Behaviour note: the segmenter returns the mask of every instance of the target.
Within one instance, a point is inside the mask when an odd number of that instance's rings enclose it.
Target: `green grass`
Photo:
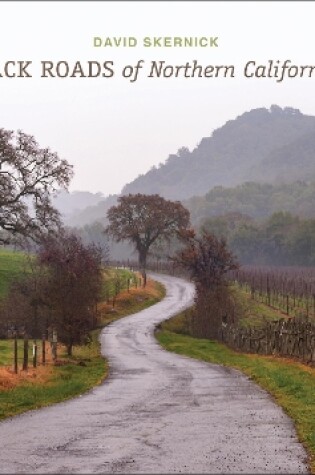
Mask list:
[[[233,289],[234,295],[241,309],[241,314],[240,325],[244,327],[252,326],[253,327],[258,327],[263,326],[266,322],[271,321],[275,321],[287,316],[278,310],[252,299],[249,293],[244,290],[239,288],[235,286]]]
[[[12,364],[13,346],[13,340],[0,340],[0,365],[7,365]]]
[[[8,290],[10,283],[17,279],[19,275],[23,272],[26,267],[26,255],[21,252],[16,252],[9,250],[2,249],[0,252],[0,298],[3,298],[6,294]]]
[[[13,364],[14,339],[8,339],[6,340],[0,340],[0,366],[6,366]],[[18,339],[18,346],[19,364],[21,363],[21,359],[23,354],[24,345],[24,341],[22,339]],[[33,348],[33,340],[29,340],[29,361],[31,361]],[[39,345],[39,341],[37,341],[38,351],[40,351]]]
[[[23,252],[6,249],[0,249],[0,299],[5,296],[11,283],[19,277],[23,272],[27,271],[27,255]],[[102,297],[104,298],[113,296],[118,285],[120,290],[127,288],[127,279],[129,279],[131,287],[135,287],[136,275],[128,269],[119,269],[109,268],[104,270],[104,283],[102,291]]]
[[[112,298],[117,292],[127,289],[128,285],[128,280],[131,288],[136,286],[136,283],[138,286],[138,278],[135,273],[127,269],[106,268],[104,271],[104,281],[102,291],[102,299],[107,299]]]
[[[254,292],[254,298],[251,297],[250,291],[248,286],[236,284],[234,288],[238,289],[239,293],[249,300],[256,303],[261,315],[265,313],[268,319],[268,310],[273,314],[277,314],[278,318],[290,316],[291,317],[307,316],[307,304],[308,306],[308,315],[310,319],[315,319],[315,301],[313,295],[308,298],[309,299],[296,297],[295,300],[292,295],[288,295],[288,309],[287,308],[287,299],[279,295],[277,300],[275,299],[273,294],[270,295],[270,305],[268,305],[268,298],[266,293],[259,293],[258,291]]]
[[[263,388],[267,390],[292,419],[296,426],[299,438],[306,448],[309,454],[312,471],[315,475],[315,369],[291,360],[286,360],[282,358],[269,357],[235,352],[224,345],[214,341],[203,339],[197,339],[190,336],[173,332],[186,328],[183,323],[184,313],[162,324],[156,334],[157,339],[165,349],[201,360],[234,368],[242,371]]]

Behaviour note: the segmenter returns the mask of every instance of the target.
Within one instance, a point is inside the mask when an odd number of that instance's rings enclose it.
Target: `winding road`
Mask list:
[[[120,320],[106,327],[102,333],[102,352],[109,360],[111,369],[109,378],[100,386],[73,400],[11,418],[0,423],[0,473],[206,473],[289,474],[308,473],[305,451],[297,439],[292,422],[265,392],[238,371],[194,360],[163,351],[154,338],[153,331],[156,324],[191,304],[194,292],[193,285],[175,277],[153,276],[167,287],[167,296],[163,301],[143,311]]]

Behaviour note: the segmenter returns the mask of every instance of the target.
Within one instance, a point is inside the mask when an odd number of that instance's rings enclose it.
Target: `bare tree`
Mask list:
[[[232,321],[237,317],[237,305],[232,292],[230,291],[228,283],[225,277],[228,271],[233,269],[237,269],[238,265],[232,253],[228,250],[224,239],[220,239],[215,236],[204,231],[201,236],[197,236],[194,230],[189,230],[181,231],[180,236],[185,246],[177,252],[173,260],[189,272],[190,276],[196,283],[196,295],[195,302],[196,312],[192,327],[195,335],[199,337],[220,339],[220,329],[223,322]]]
[[[71,355],[73,345],[82,343],[87,334],[96,325],[97,309],[97,304],[100,294],[102,282],[102,258],[101,251],[96,245],[83,245],[82,241],[76,235],[63,232],[58,238],[50,237],[45,239],[39,252],[39,261],[47,267],[48,275],[48,295],[47,302],[52,311],[52,321],[58,332],[58,337],[67,347],[68,354]]]
[[[9,243],[13,236],[20,235],[37,239],[45,231],[56,228],[60,222],[59,212],[52,206],[51,195],[60,187],[67,187],[73,174],[72,167],[66,160],[61,160],[56,153],[51,152],[48,148],[40,148],[34,137],[19,131],[15,133],[1,128],[0,133],[0,232],[0,243]]]
[[[158,195],[130,194],[118,198],[119,205],[109,208],[107,215],[110,223],[106,229],[107,233],[113,237],[118,242],[127,240],[133,244],[139,256],[139,265],[144,277],[146,268],[147,257],[151,246],[159,240],[168,240],[173,236],[181,229],[185,229],[189,224],[189,211],[179,202],[173,202],[165,199]]]

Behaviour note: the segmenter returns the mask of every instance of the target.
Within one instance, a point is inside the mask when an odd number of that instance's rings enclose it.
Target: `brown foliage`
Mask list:
[[[165,199],[158,195],[130,194],[129,195],[118,198],[119,204],[110,208],[107,214],[110,223],[106,231],[110,235],[117,241],[127,240],[133,244],[139,255],[139,263],[141,268],[145,270],[147,256],[152,244],[161,239],[169,239],[176,234],[178,230],[187,228],[189,224],[189,213],[180,202],[173,202]]]
[[[32,382],[36,383],[47,384],[52,373],[52,366],[45,365],[47,366],[38,366],[35,368],[29,368],[28,371],[20,371],[16,374],[8,367],[0,367],[0,392],[11,389],[26,382]]]
[[[220,330],[223,322],[234,320],[237,314],[236,308],[236,304],[225,277],[228,271],[238,268],[238,265],[232,253],[227,249],[225,240],[217,237],[204,231],[199,238],[193,229],[181,231],[180,236],[186,247],[177,252],[173,259],[175,263],[181,266],[189,272],[191,277],[196,283],[195,314],[192,323],[192,332],[194,336],[208,338],[220,339],[221,334]]]
[[[222,339],[222,324],[233,324],[237,322],[240,316],[241,310],[237,301],[234,297],[233,292],[229,285],[225,282],[213,289],[207,289],[197,286],[197,292],[195,302],[195,307],[191,323],[191,334],[196,337],[220,340]]]
[[[44,238],[36,256],[31,256],[29,260],[30,266],[27,272],[22,277],[12,284],[7,296],[2,303],[0,310],[0,330],[3,334],[6,329],[12,332],[17,331],[20,336],[25,333],[33,338],[39,338],[53,328],[57,330],[58,340],[66,345],[69,354],[71,354],[73,345],[82,343],[86,339],[88,332],[96,326],[98,317],[97,306],[103,281],[102,274],[102,249],[94,245],[84,245],[78,236],[61,232],[58,237],[52,236]]]
[[[97,315],[97,305],[102,283],[101,250],[94,245],[84,246],[81,240],[73,234],[62,233],[58,238],[49,238],[44,241],[39,253],[40,262],[48,268],[48,284],[47,302],[51,310],[51,320],[58,330],[58,339],[67,346],[68,354],[71,354],[73,345],[82,342],[86,336],[88,331],[95,326]]]
[[[185,247],[176,254],[173,260],[190,272],[191,278],[203,287],[208,289],[217,286],[221,284],[226,273],[230,270],[237,269],[238,265],[232,253],[227,248],[226,241],[223,239],[204,231],[199,238],[193,229],[181,231],[179,235]]]

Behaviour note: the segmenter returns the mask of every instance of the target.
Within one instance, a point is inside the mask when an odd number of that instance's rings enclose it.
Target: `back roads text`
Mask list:
[[[279,83],[289,79],[301,78],[305,79],[315,77],[315,65],[310,64],[300,65],[295,64],[289,59],[271,59],[262,64],[256,60],[248,60],[241,65],[201,64],[195,58],[182,64],[171,64],[163,60],[148,61],[141,59],[131,64],[117,65],[113,60],[97,61],[93,60],[87,61],[68,61],[64,60],[58,61],[44,60],[36,63],[30,60],[13,60],[0,62],[0,79],[25,79],[36,77],[47,79],[86,78],[101,78],[110,79],[116,77],[126,79],[131,83],[136,82],[140,77],[167,79],[223,78],[227,79],[242,76],[249,79],[272,79]]]

